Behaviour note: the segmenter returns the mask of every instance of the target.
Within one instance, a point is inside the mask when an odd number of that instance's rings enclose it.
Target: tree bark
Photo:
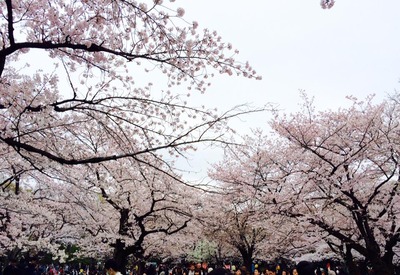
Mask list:
[[[118,239],[115,246],[113,258],[118,264],[120,268],[120,270],[119,270],[122,274],[126,274],[126,268],[128,261],[128,254],[127,254],[125,249],[125,245],[122,241]]]
[[[372,267],[372,274],[387,275],[394,275],[394,266],[392,262],[387,262],[382,259],[382,258],[374,257],[376,258],[369,259],[371,267]]]
[[[351,249],[352,251],[351,245],[346,244],[345,247],[344,258],[346,266],[348,270],[349,274],[359,275],[363,275],[359,267],[354,260]]]
[[[245,266],[247,271],[251,274],[251,270],[253,261],[253,253],[252,251],[248,251],[247,249],[240,248],[237,250],[239,250],[242,256],[243,261],[243,265]],[[247,274],[243,274],[241,275],[245,275]]]

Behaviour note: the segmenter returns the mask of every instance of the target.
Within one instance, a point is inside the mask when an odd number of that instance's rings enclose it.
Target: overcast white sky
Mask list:
[[[262,82],[236,77],[216,77],[204,98],[221,109],[229,108],[242,103],[252,103],[256,105],[262,105],[268,102],[276,103],[287,112],[295,112],[299,102],[299,89],[305,90],[309,95],[315,97],[315,103],[318,109],[336,109],[341,106],[348,106],[349,102],[344,98],[349,94],[361,99],[372,93],[376,94],[376,100],[380,101],[388,94],[399,88],[400,70],[400,1],[396,0],[377,1],[373,0],[338,0],[331,10],[321,10],[319,0],[196,0],[185,1],[176,1],[186,12],[184,19],[189,21],[196,20],[201,28],[208,28],[217,31],[225,41],[230,42],[240,51],[239,59],[250,63],[263,78]],[[191,166],[204,175],[207,163],[219,160],[220,152],[207,151],[196,153]],[[239,128],[245,134],[251,127],[264,127],[268,119],[266,116],[249,117]]]

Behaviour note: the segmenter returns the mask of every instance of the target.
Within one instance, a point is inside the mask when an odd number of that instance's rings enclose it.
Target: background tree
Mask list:
[[[27,210],[19,206],[16,201],[25,197],[14,195],[15,202],[8,198],[4,200],[10,205],[12,201],[18,215],[10,215],[30,230],[19,228],[11,220],[9,230],[4,230],[10,245],[9,249],[13,249],[16,242],[21,249],[28,250],[31,246],[37,251],[46,251],[56,256],[66,256],[63,248],[73,245],[80,248],[75,257],[85,257],[102,258],[107,255],[112,255],[124,269],[131,257],[137,262],[144,263],[147,257],[156,255],[155,251],[160,250],[165,242],[175,234],[187,228],[200,203],[193,194],[198,191],[193,187],[184,185],[179,181],[155,169],[128,159],[122,160],[111,163],[104,163],[97,165],[97,169],[87,166],[85,171],[81,171],[74,176],[66,176],[65,181],[53,179],[47,183],[38,183],[33,185],[35,189],[22,193],[29,198],[24,200]],[[13,232],[19,233],[14,239],[9,235]],[[33,232],[40,235],[34,237],[26,232]],[[12,211],[13,207],[5,207],[5,210]],[[144,264],[139,272],[143,272]],[[85,175],[81,179],[78,175]],[[71,170],[77,172],[76,168]],[[175,243],[175,248],[179,243]]]
[[[192,218],[192,209],[196,204],[196,198],[192,195],[195,190],[191,187],[180,184],[170,177],[153,169],[149,169],[144,165],[135,165],[135,163],[129,163],[113,171],[107,169],[104,175],[99,175],[99,188],[101,192],[101,196],[105,201],[107,205],[104,209],[100,209],[99,215],[105,211],[117,213],[110,216],[118,216],[119,220],[116,227],[110,229],[111,236],[106,238],[108,243],[114,250],[113,254],[115,259],[119,261],[121,266],[126,266],[129,255],[133,255],[135,260],[144,261],[149,254],[146,250],[152,247],[161,247],[162,240],[185,229]],[[104,241],[104,234],[98,242]],[[94,248],[100,245],[95,243]],[[107,177],[109,182],[105,184]],[[145,270],[139,270],[140,273]],[[112,236],[116,233],[116,237]]]
[[[290,149],[302,151],[302,160],[297,167],[298,172],[294,173],[288,182],[292,184],[301,182],[301,189],[297,188],[296,195],[303,197],[300,203],[289,212],[301,214],[310,223],[316,226],[345,245],[348,251],[356,251],[365,257],[371,264],[375,270],[380,270],[384,274],[393,274],[394,249],[399,243],[400,232],[398,223],[399,211],[397,202],[399,198],[398,177],[399,173],[398,158],[398,109],[397,105],[392,99],[374,106],[368,98],[366,102],[359,102],[355,101],[352,107],[334,112],[315,113],[312,108],[306,108],[307,112],[294,115],[289,119],[283,118],[272,124],[279,133],[290,141]]]
[[[78,238],[76,232],[73,228],[68,215],[70,207],[74,207],[74,202],[67,202],[61,199],[61,192],[65,187],[51,181],[51,189],[44,180],[42,184],[26,186],[20,189],[18,194],[15,194],[15,185],[12,183],[4,183],[5,186],[0,194],[1,202],[0,218],[1,230],[0,237],[1,254],[11,259],[17,259],[23,257],[28,259],[38,257],[42,252],[52,255],[61,262],[65,261],[67,257],[65,249],[65,244],[69,243]],[[24,174],[20,180],[33,183],[34,178],[27,178],[28,174]]]
[[[243,178],[232,176],[245,189],[253,188],[261,191],[256,193],[260,201],[264,201],[271,212],[291,218],[300,228],[305,227],[318,233],[309,241],[325,240],[331,247],[344,256],[350,266],[354,256],[360,255],[376,270],[383,274],[394,274],[393,267],[396,258],[395,253],[399,248],[399,202],[398,127],[398,95],[382,103],[374,105],[370,98],[363,102],[355,101],[351,107],[335,111],[316,112],[310,101],[305,100],[304,111],[288,116],[279,116],[272,121],[271,125],[278,135],[265,137],[265,149],[261,152],[251,153],[241,166],[246,173],[246,167],[264,167],[255,175],[263,180],[240,182]],[[256,137],[254,144],[260,139]],[[253,159],[249,164],[245,161]]]
[[[309,252],[309,246],[305,244],[304,239],[312,240],[310,234],[303,228],[299,228],[296,220],[280,214],[279,194],[282,190],[281,186],[276,178],[278,173],[275,166],[277,159],[285,159],[285,155],[280,149],[279,143],[265,137],[261,131],[255,130],[252,136],[245,137],[241,144],[226,147],[224,158],[220,163],[215,164],[210,172],[210,177],[217,181],[221,194],[213,208],[223,207],[227,208],[219,212],[226,213],[235,213],[230,216],[215,219],[223,229],[224,234],[230,234],[229,239],[233,241],[237,238],[247,239],[242,246],[247,247],[248,252],[243,254],[253,255],[251,259],[244,261],[251,265],[252,260],[256,259],[260,260],[271,261],[282,258],[295,258]]]

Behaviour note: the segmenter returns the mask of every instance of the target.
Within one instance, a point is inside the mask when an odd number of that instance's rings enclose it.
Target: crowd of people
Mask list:
[[[21,264],[11,260],[5,268],[0,268],[0,275],[96,275],[100,274],[115,275],[346,275],[347,273],[337,267],[331,267],[330,263],[320,264],[304,261],[299,262],[297,265],[277,264],[253,264],[251,268],[244,266],[237,266],[230,264],[221,266],[209,264],[205,262],[199,263],[177,264],[158,264],[153,263],[147,264],[143,270],[140,270],[136,264],[125,270],[120,268],[115,260],[111,259],[104,263],[88,266],[43,264],[39,264],[32,262]]]
[[[275,264],[261,265],[256,264],[252,266],[251,271],[245,266],[240,266],[238,269],[235,265],[230,266],[216,267],[217,268],[210,267],[206,268],[208,265],[204,263],[201,264],[199,263],[195,265],[191,264],[186,272],[180,267],[175,267],[170,273],[170,275],[344,275],[345,273],[338,269],[331,269],[330,264],[327,264],[324,268],[319,265],[315,264],[311,262],[301,261],[296,265],[291,267],[287,266],[283,266],[279,264]],[[145,274],[148,275],[154,275],[152,274]],[[165,275],[163,274],[157,274],[160,275]]]
[[[52,264],[38,263],[35,261],[16,261],[15,259],[11,259],[5,267],[0,265],[0,275],[83,275],[100,274],[104,274],[103,268],[98,268],[94,266],[75,264]]]

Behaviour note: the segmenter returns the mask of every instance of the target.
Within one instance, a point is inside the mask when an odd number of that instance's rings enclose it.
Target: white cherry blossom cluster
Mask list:
[[[322,8],[325,9],[329,9],[333,7],[335,3],[335,0],[321,0],[321,2],[320,3]]]

